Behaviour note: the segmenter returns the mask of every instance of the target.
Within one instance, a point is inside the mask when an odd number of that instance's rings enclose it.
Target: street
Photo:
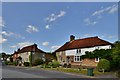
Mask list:
[[[44,70],[33,68],[23,68],[17,67],[3,66],[2,69],[2,78],[85,78],[85,76],[72,74],[68,73],[61,72],[55,71],[50,71]]]

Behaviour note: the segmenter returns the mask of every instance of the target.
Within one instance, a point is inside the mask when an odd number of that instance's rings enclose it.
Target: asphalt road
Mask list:
[[[2,69],[2,78],[85,78],[85,76],[81,75],[77,75],[69,73],[60,72],[56,71],[52,71],[44,70],[33,68],[23,68],[17,67],[3,66]]]

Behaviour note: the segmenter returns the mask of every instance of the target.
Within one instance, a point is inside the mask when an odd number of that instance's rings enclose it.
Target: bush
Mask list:
[[[98,71],[101,71],[99,72],[104,71],[102,72],[106,71],[109,71],[110,69],[110,62],[109,61],[105,59],[101,59],[97,66]]]
[[[69,64],[68,63],[67,68],[71,68],[71,64]]]
[[[67,63],[64,63],[63,67],[67,68]]]
[[[16,66],[17,66],[17,62],[15,61],[13,61],[13,65]]]
[[[24,62],[24,66],[26,66],[26,67],[30,65],[30,63],[28,62]]]
[[[118,78],[119,77],[120,79],[120,70],[116,72],[118,73],[116,74]]]
[[[6,66],[7,65],[9,64],[9,61],[6,61],[4,62]]]
[[[53,61],[52,64],[53,69],[54,68],[59,67],[59,65],[60,65],[58,61]]]
[[[45,62],[41,59],[36,59],[33,64],[33,66],[35,66],[43,64]]]

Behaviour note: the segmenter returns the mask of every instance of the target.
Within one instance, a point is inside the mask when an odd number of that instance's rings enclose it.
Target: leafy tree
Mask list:
[[[113,49],[112,57],[114,65],[114,69],[120,69],[120,41],[117,41],[114,43],[115,47]]]
[[[3,60],[5,60],[6,56],[6,53],[3,52],[2,55]]]

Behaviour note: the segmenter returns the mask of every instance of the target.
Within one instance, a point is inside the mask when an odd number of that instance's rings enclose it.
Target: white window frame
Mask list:
[[[74,62],[82,62],[81,56],[74,56]]]
[[[95,62],[99,62],[100,60],[100,58],[98,56],[96,59],[95,57]]]

